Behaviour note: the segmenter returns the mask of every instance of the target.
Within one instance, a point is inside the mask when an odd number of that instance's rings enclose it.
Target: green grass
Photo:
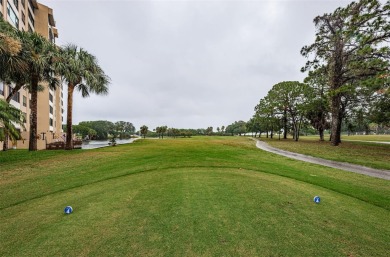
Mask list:
[[[289,151],[326,159],[331,160],[350,163],[380,169],[390,170],[390,144],[382,144],[365,142],[355,141],[357,142],[347,141],[343,141],[338,147],[331,146],[329,141],[320,142],[318,137],[313,137],[311,136],[307,137],[301,136],[298,142],[296,142],[290,138],[286,140],[279,140],[276,138],[272,139],[260,138],[274,147]]]
[[[0,256],[173,256],[386,256],[390,249],[388,243],[390,239],[390,182],[383,180],[300,162],[277,156],[257,149],[253,141],[245,138],[231,137],[211,137],[173,140],[140,140],[132,144],[95,150],[66,152],[60,151],[30,153],[27,158],[25,151],[11,151],[0,154]],[[70,215],[63,215],[63,207],[71,204],[75,212]],[[320,195],[323,201],[317,205],[311,199],[316,195]]]
[[[347,136],[349,135],[342,134],[341,137],[342,140],[346,140],[361,141],[371,141],[386,142],[390,142],[390,135],[353,135]],[[320,136],[316,135],[311,135],[309,136],[302,136],[301,138],[307,139],[318,140]],[[329,134],[326,134],[325,137],[326,140],[330,139],[329,138]]]
[[[346,136],[342,136],[342,139],[347,140],[354,140],[371,141],[375,141],[390,142],[390,135],[353,135],[349,136],[345,135]]]

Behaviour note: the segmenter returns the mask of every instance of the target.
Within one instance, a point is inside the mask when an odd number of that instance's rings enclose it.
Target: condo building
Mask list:
[[[3,19],[19,30],[28,31],[34,31],[46,38],[54,44],[57,37],[58,39],[58,33],[55,22],[52,9],[33,0],[0,0],[0,18]],[[46,149],[46,144],[61,138],[63,133],[62,127],[64,107],[63,104],[63,93],[62,86],[54,90],[50,89],[47,84],[41,83],[44,86],[44,90],[38,93],[38,149]],[[9,141],[9,148],[18,148],[27,149],[29,145],[30,109],[30,101],[31,97],[27,89],[21,89],[12,99],[10,103],[21,110],[25,117],[25,128],[18,127],[21,133],[21,139],[14,143]],[[14,86],[13,84],[7,84],[4,82],[0,81],[0,99],[6,99]],[[1,145],[0,147],[2,151],[3,142],[0,141]]]

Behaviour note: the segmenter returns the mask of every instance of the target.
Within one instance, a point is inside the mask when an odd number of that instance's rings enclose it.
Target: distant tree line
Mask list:
[[[113,122],[100,120],[98,121],[85,121],[81,122],[77,125],[73,125],[73,133],[74,133],[85,139],[105,140],[109,138],[109,137],[114,138],[124,139],[129,138],[135,133],[135,127],[131,122],[123,121]]]
[[[225,133],[225,126],[220,127],[222,128],[217,127],[217,132],[214,132],[212,126],[206,128],[192,129],[191,128],[187,129],[170,128],[167,126],[159,126],[152,130],[149,130],[148,126],[144,125],[143,125],[137,133],[143,137],[155,137],[164,138],[164,136],[175,138],[180,137],[186,138],[185,137],[189,138],[193,136],[200,136],[221,135]]]

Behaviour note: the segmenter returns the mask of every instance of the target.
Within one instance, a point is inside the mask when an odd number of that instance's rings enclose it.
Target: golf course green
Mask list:
[[[140,139],[131,144],[90,150],[28,152],[23,150],[0,152],[0,256],[387,256],[390,251],[390,181],[320,166],[286,158],[257,149],[254,141],[243,137],[196,137],[158,140]],[[64,214],[64,208],[69,205],[73,207],[73,214]],[[321,202],[317,205],[313,200],[314,196],[320,196]]]

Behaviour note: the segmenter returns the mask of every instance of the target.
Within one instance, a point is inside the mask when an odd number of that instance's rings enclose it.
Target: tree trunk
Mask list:
[[[318,132],[319,130],[320,141],[324,141],[324,130],[322,126],[320,128],[319,126]]]
[[[341,97],[340,92],[336,92],[342,85],[342,84],[343,52],[342,42],[340,38],[337,38],[335,42],[335,47],[334,56],[332,57],[333,61],[331,71],[330,88],[333,94],[331,97],[331,103],[332,125],[331,132],[332,136],[331,141],[331,145],[338,146],[340,142],[341,135],[341,126],[340,122],[342,118],[342,115],[340,115],[341,103]]]
[[[295,122],[294,125],[294,141],[298,141],[299,137],[299,131],[298,126]]]
[[[37,128],[37,111],[38,85],[38,77],[34,76],[32,79],[31,84],[31,112],[30,130],[29,147],[29,151],[36,151],[37,149],[37,135],[38,137]]]
[[[3,130],[4,132],[4,136],[3,147],[3,151],[7,151],[8,149],[8,145],[9,137],[8,130],[4,128]]]
[[[338,130],[340,118],[339,120],[340,96],[338,95],[334,95],[336,96],[332,96],[331,101],[331,111],[332,115],[331,128],[331,145],[336,146],[340,145],[339,144],[340,135],[338,135]]]
[[[11,100],[14,95],[21,89],[23,85],[21,84],[16,84],[11,93],[10,91],[9,94],[6,99],[6,102],[9,103],[10,103]]]
[[[287,139],[287,112],[286,108],[284,109],[283,118],[284,128],[283,139]]]
[[[73,148],[73,139],[72,120],[72,115],[73,101],[73,97],[74,85],[70,83],[68,85],[68,89],[67,108],[67,125],[66,144],[65,149],[68,150],[72,150]]]

